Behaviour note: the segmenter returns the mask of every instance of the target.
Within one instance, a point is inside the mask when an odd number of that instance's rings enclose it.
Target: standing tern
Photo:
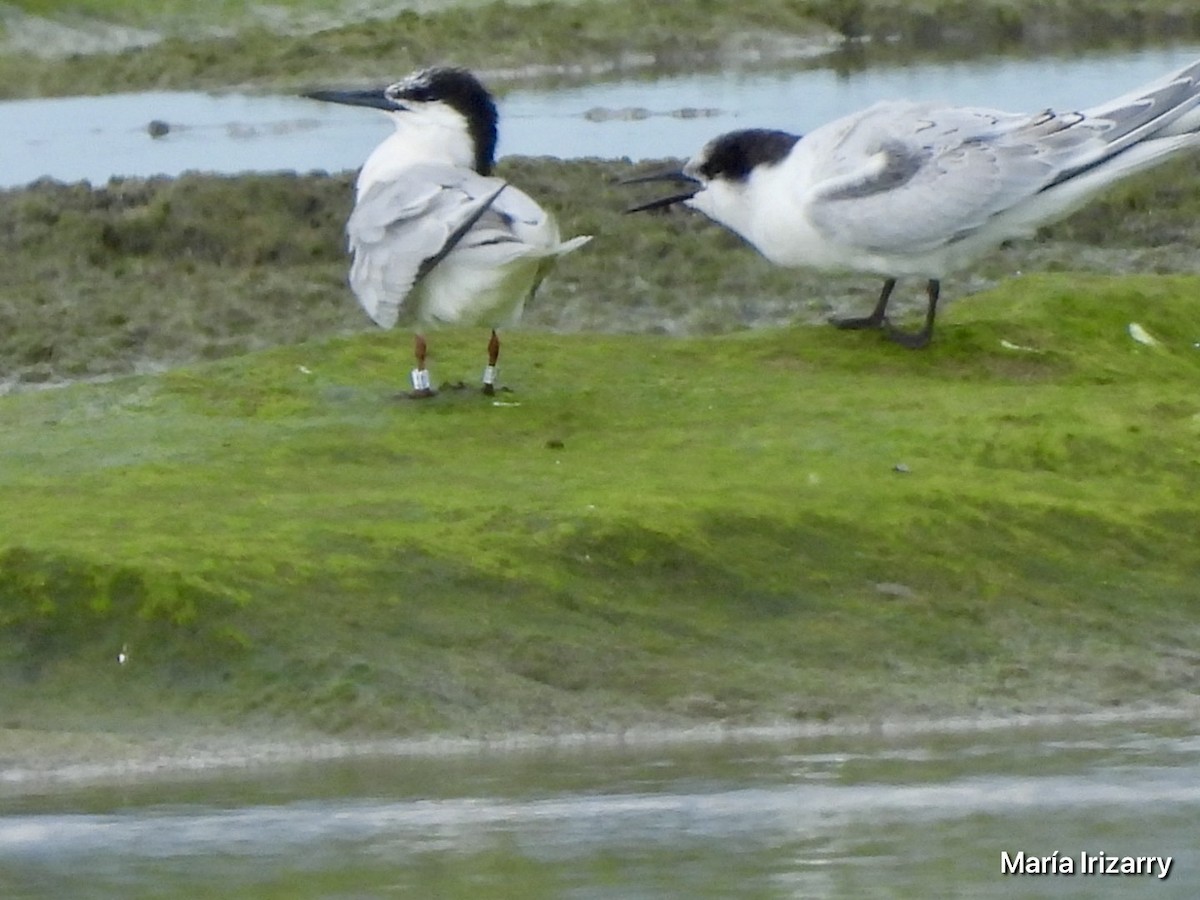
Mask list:
[[[421,70],[386,88],[370,90],[318,90],[303,95],[314,99],[383,110],[396,130],[371,153],[357,176],[355,205],[346,227],[352,261],[349,277],[352,290],[369,316],[383,329],[392,329],[405,305],[418,324],[486,323],[492,327],[482,391],[493,394],[500,347],[496,326],[515,323],[557,257],[588,242],[590,235],[562,241],[555,219],[523,191],[492,175],[497,139],[497,109],[490,94],[472,73],[459,68],[435,67]],[[411,398],[431,397],[434,393],[426,364],[426,339],[417,331]]]
[[[774,264],[877,274],[886,278],[877,304],[868,317],[833,320],[841,328],[881,328],[894,341],[912,348],[927,346],[933,331],[941,279],[1008,239],[1032,234],[1041,225],[1065,217],[1112,183],[1200,145],[1200,65],[1200,61],[1109,102],[1081,112],[1016,114],[987,109],[912,102],[883,102],[820,127],[803,137],[778,130],[739,130],[716,137],[680,169],[627,179],[627,183],[667,180],[681,183],[680,192],[630,208],[628,213],[685,204],[743,237]],[[916,332],[898,331],[885,316],[898,277],[927,278],[927,309],[923,328]]]

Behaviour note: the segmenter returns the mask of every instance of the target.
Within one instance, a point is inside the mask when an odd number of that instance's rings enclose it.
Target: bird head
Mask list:
[[[492,96],[473,74],[462,68],[435,67],[420,70],[387,87],[363,90],[321,90],[309,92],[303,96],[324,101],[379,109],[387,113],[401,133],[426,135],[431,140],[446,142],[449,157],[460,142],[469,142],[472,169],[484,175],[490,175],[494,166],[497,137],[497,110]]]
[[[726,133],[710,141],[683,166],[626,179],[623,184],[669,181],[685,186],[679,192],[634,206],[625,211],[629,213],[667,208],[681,202],[702,212],[719,221],[727,221],[722,210],[731,203],[735,203],[758,167],[778,165],[791,151],[800,137],[786,132],[762,129],[748,129]]]

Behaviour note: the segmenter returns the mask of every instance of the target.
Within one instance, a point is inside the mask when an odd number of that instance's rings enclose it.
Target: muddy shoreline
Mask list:
[[[259,735],[222,733],[204,736],[142,738],[137,736],[0,729],[0,795],[14,796],[111,783],[175,780],[226,773],[262,771],[295,765],[363,759],[459,757],[493,754],[569,752],[743,743],[777,743],[841,737],[894,741],[934,735],[956,735],[1039,729],[1088,729],[1123,724],[1193,721],[1200,710],[1200,699],[1176,706],[1139,705],[1086,711],[1027,713],[984,713],[936,718],[908,717],[845,718],[824,722],[770,722],[759,724],[708,723],[692,726],[639,725],[613,731],[545,733],[515,732],[479,737],[439,735],[411,738],[370,737],[341,739],[315,734],[266,738]]]

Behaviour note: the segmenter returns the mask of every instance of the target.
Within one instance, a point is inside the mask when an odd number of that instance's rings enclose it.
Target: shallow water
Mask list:
[[[1200,46],[1181,46],[1114,53],[1028,59],[986,58],[971,62],[919,64],[874,68],[845,77],[821,68],[775,73],[736,73],[597,83],[568,89],[510,92],[501,99],[501,154],[648,158],[687,157],[713,135],[735,128],[761,126],[801,131],[884,98],[934,99],[1014,110],[1085,107],[1118,94],[1200,57]],[[163,92],[0,102],[0,187],[20,186],[42,177],[103,183],[111,176],[176,175],[189,170],[228,173],[248,171],[339,171],[356,168],[390,128],[381,114],[293,97]],[[152,138],[147,127],[155,120],[168,123],[168,134]]]
[[[272,897],[922,897],[1038,896],[1195,898],[1200,890],[1200,733],[1193,724],[1162,723],[1030,729],[884,739],[850,735],[786,741],[452,755],[443,759],[399,757],[292,766],[267,775],[248,771],[173,783],[134,781],[109,786],[0,797],[0,895],[13,898]],[[1173,856],[1171,876],[1001,875],[1001,853],[1052,854],[1078,861],[1081,854]]]

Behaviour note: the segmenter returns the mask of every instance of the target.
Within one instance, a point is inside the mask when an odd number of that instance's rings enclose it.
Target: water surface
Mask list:
[[[0,798],[0,893],[9,898],[305,897],[1002,897],[1027,896],[1195,898],[1200,890],[1200,733],[1191,724],[1161,723],[1087,728],[1028,729],[894,739],[842,736],[775,742],[465,755],[443,758],[385,758],[295,766],[267,775],[245,772],[173,783],[141,782]],[[1001,875],[1001,852],[1174,856],[1171,878]]]
[[[510,92],[501,98],[501,154],[645,159],[689,156],[713,135],[735,128],[761,126],[803,132],[833,118],[886,98],[928,99],[1017,110],[1084,107],[1109,98],[1200,57],[1200,46],[1182,46],[1115,53],[1029,59],[985,58],[973,62],[935,63],[873,68],[847,77],[821,68],[773,73],[726,73],[598,83],[565,89]],[[287,96],[160,92],[0,102],[0,187],[23,185],[42,177],[104,184],[110,176],[176,175],[191,170],[211,172],[347,170],[356,168],[391,127],[380,113]],[[161,138],[152,138],[147,127],[153,121],[165,122],[171,130]]]

